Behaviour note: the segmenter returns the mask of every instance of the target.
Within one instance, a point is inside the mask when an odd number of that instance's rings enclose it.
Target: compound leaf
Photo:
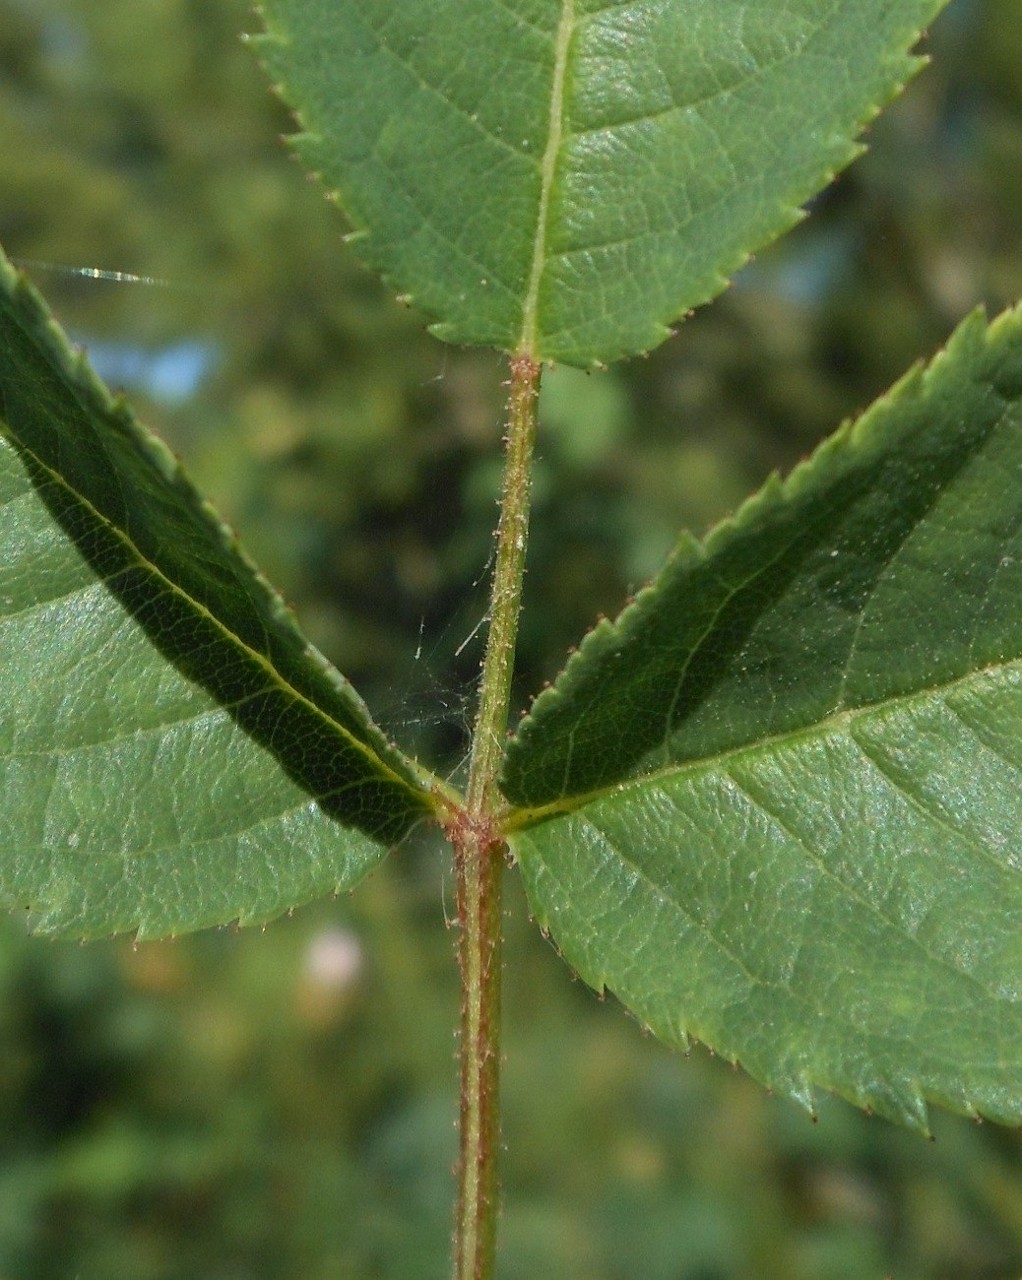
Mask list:
[[[613,623],[600,624],[525,720],[508,753],[503,789],[517,806],[508,823],[535,914],[587,982],[612,989],[656,1033],[679,1044],[694,1035],[774,1088],[810,1104],[815,1085],[922,1128],[928,1100],[1006,1121],[1022,1120],[1022,320],[1020,309],[988,326],[979,314],[967,321],[928,370],[914,370],[855,425],[844,427],[784,483],[774,481],[702,545],[686,541],[662,573]]]
[[[189,484],[171,454],[110,397],[54,325],[34,291],[0,258],[0,809],[0,904],[31,909],[37,929],[86,937],[131,929],[146,937],[235,920],[253,922],[355,882],[432,807],[429,778],[385,741],[354,691],[304,640],[282,602],[239,551],[234,538]]]
[[[795,223],[801,205],[856,156],[855,135],[911,74],[917,62],[906,53],[944,0],[491,0],[262,0],[267,35],[257,38],[262,56],[305,130],[295,141],[301,159],[336,193],[356,227],[360,256],[435,319],[434,332],[452,342],[480,344],[584,366],[647,350],[662,341],[680,314],[717,294],[748,255]]]

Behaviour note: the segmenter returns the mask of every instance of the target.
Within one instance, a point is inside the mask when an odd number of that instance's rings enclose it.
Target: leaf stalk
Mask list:
[[[490,1280],[494,1272],[498,1185],[501,949],[501,883],[506,847],[497,823],[500,798],[497,784],[507,728],[528,531],[531,470],[541,366],[526,356],[512,357],[504,477],[491,596],[488,632],[464,808],[450,817],[447,827],[455,853],[462,1000],[460,1034],[460,1144],[453,1280]]]

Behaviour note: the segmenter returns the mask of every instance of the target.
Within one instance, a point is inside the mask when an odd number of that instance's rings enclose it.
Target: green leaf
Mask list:
[[[945,0],[634,0],[262,0],[268,35],[258,38],[261,54],[306,131],[294,141],[303,162],[336,191],[355,227],[358,252],[412,301],[437,319],[432,331],[450,342],[483,344],[583,366],[647,350],[663,340],[680,314],[717,294],[749,254],[797,222],[800,206],[858,154],[853,137],[913,72],[917,62],[905,53]]]
[[[844,427],[784,483],[772,482],[702,545],[684,542],[659,578],[617,620],[594,629],[552,690],[541,695],[508,752],[504,791],[521,810],[511,815],[512,841],[536,916],[588,983],[612,989],[657,1035],[682,1044],[692,1034],[779,1091],[811,1104],[812,1086],[823,1086],[884,1114],[924,1127],[926,1099],[1010,1122],[1022,1119],[1022,322],[1020,309],[987,326],[980,315],[969,319],[927,371],[915,370],[855,425]]]
[[[304,640],[282,602],[241,554],[232,535],[193,489],[170,454],[108,394],[53,324],[35,292],[0,258],[0,808],[0,903],[31,908],[40,930],[89,936],[130,929],[149,937],[237,919],[245,924],[353,884],[432,807],[428,778],[384,741],[355,692]]]

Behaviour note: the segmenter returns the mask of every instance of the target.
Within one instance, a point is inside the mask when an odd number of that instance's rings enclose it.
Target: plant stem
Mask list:
[[[495,821],[500,799],[497,784],[507,726],[528,529],[531,461],[536,428],[540,366],[525,356],[512,358],[504,477],[485,655],[464,810],[450,821],[449,832],[455,850],[460,964],[462,981],[461,1040],[460,1148],[453,1280],[490,1280],[494,1271],[498,1184],[501,942],[501,884],[505,847]]]

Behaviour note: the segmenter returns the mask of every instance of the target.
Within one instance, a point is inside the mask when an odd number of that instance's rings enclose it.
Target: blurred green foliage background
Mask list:
[[[440,347],[341,247],[342,221],[278,143],[292,125],[237,35],[258,25],[242,0],[0,0],[0,242],[25,263],[74,337],[176,450],[297,610],[311,638],[343,669],[398,741],[453,777],[461,767],[478,663],[499,469],[503,366],[497,354]],[[318,905],[260,932],[223,931],[161,944],[70,945],[28,939],[19,919],[0,930],[0,1280],[438,1277],[446,1273],[454,1151],[456,978],[448,916],[453,887],[443,851],[423,835],[344,901]],[[558,670],[566,647],[655,572],[682,526],[701,530],[887,386],[980,301],[995,311],[1022,295],[1022,9],[1017,0],[955,0],[930,33],[934,64],[870,131],[871,152],[815,202],[811,219],[744,271],[732,289],[650,357],[594,376],[559,369],[547,377],[520,665],[520,705]],[[577,984],[530,924],[514,876],[508,877],[503,1280],[674,1280],[1018,1277],[1022,1272],[1022,1145],[1019,1134],[937,1115],[931,1144],[823,1098],[818,1125],[700,1050],[685,1060],[644,1038],[620,1009]],[[68,274],[61,266],[131,272],[167,283],[129,284]]]

